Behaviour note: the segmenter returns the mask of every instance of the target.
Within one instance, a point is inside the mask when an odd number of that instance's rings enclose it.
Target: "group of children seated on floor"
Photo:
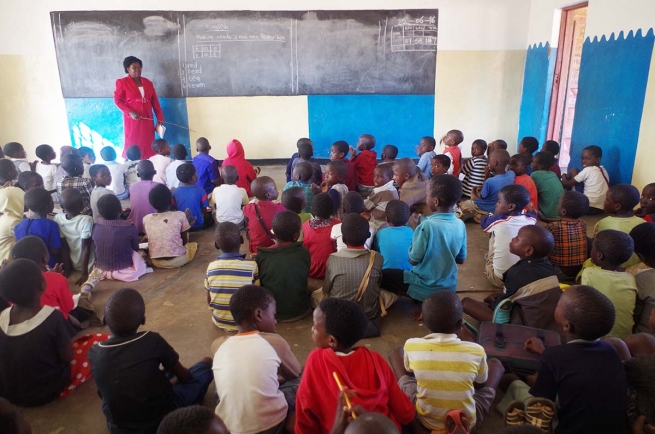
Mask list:
[[[559,398],[558,433],[592,431],[627,432],[627,380],[620,360],[635,364],[630,383],[639,406],[632,416],[655,423],[639,362],[655,352],[651,334],[655,255],[655,184],[648,185],[641,194],[631,185],[600,186],[594,182],[606,177],[597,148],[584,148],[583,170],[572,177],[555,175],[552,151],[536,152],[536,140],[522,139],[518,154],[510,158],[503,141],[472,143],[472,158],[462,162],[459,146],[463,133],[453,129],[443,139],[445,154],[434,155],[435,139],[425,136],[418,145],[419,165],[407,157],[396,160],[397,148],[387,146],[378,165],[372,135],[361,135],[356,148],[335,141],[324,173],[314,158],[311,140],[301,139],[281,196],[271,177],[259,176],[245,159],[242,145],[234,139],[228,146],[229,159],[220,172],[205,138],[198,140],[192,165],[176,145],[176,162],[162,160],[171,152],[166,141],[154,141],[155,158],[136,162],[137,181],[129,186],[130,210],[124,210],[110,187],[114,176],[107,165],[90,165],[91,182],[84,177],[84,161],[77,153],[62,156],[63,175],[52,192],[24,166],[21,155],[0,161],[1,228],[12,227],[14,238],[8,244],[8,256],[15,260],[0,273],[0,297],[13,305],[0,315],[2,363],[0,395],[19,405],[42,405],[94,375],[110,431],[155,432],[166,413],[201,401],[213,380],[218,394],[216,432],[308,432],[342,432],[349,428],[349,413],[363,409],[387,416],[396,429],[411,425],[416,432],[449,429],[454,424],[467,431],[480,424],[491,405],[505,369],[499,361],[487,358],[481,346],[460,340],[464,312],[479,320],[497,320],[499,310],[510,322],[559,331],[574,345],[543,351],[538,342],[527,342],[526,349],[543,354],[540,372],[531,388],[512,377],[507,396]],[[179,267],[193,260],[197,247],[185,234],[194,227],[201,229],[216,221],[215,241],[222,254],[208,265],[204,281],[213,322],[222,329],[239,333],[216,340],[208,357],[187,370],[179,362],[179,356],[158,333],[137,331],[146,319],[142,296],[129,288],[113,293],[103,315],[112,335],[75,359],[69,356],[71,329],[51,307],[59,308],[64,321],[74,305],[61,299],[72,297],[65,278],[54,279],[60,262],[64,272],[80,268],[82,291],[87,293],[102,279],[133,281],[150,271],[139,251],[139,236],[147,235],[150,263],[157,268]],[[390,355],[391,368],[377,353],[353,345],[362,338],[380,336],[381,318],[401,295],[416,301],[416,313],[432,334],[411,340]],[[481,302],[456,297],[458,266],[467,256],[466,218],[475,218],[490,236],[485,273],[492,284],[505,290]],[[287,342],[274,332],[276,321],[294,321],[312,314],[315,349],[302,369]],[[26,393],[16,381],[25,370],[45,373],[31,378],[35,385],[50,382],[42,394]],[[583,216],[596,208],[608,214],[595,228],[593,241],[588,240]],[[27,345],[11,357],[3,356],[30,331],[42,336],[43,346]],[[80,363],[91,371],[62,376],[61,371]],[[613,371],[608,389],[591,386]],[[179,162],[174,172],[179,183],[169,185],[168,167]],[[583,285],[561,290],[558,282],[577,280]],[[64,211],[49,220],[56,196]],[[243,228],[251,255],[240,255]],[[358,407],[342,411],[344,394]],[[563,189],[584,182],[584,193]],[[438,366],[459,364],[447,373]],[[596,189],[607,191],[599,202]],[[32,213],[23,220],[24,204]],[[556,151],[551,141],[543,148]],[[620,358],[608,343],[620,349]],[[44,357],[43,347],[54,349]]]

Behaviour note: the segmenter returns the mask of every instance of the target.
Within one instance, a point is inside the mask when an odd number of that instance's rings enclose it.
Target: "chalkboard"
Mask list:
[[[363,94],[434,94],[436,59],[438,10],[304,11],[213,11],[209,12],[115,11],[51,12],[51,21],[64,97],[111,97],[115,80],[123,76],[122,59],[133,54],[144,61],[143,75],[153,81],[160,97]]]

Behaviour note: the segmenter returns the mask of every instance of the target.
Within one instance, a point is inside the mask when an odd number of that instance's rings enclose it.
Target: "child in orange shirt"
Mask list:
[[[538,211],[538,193],[536,185],[532,179],[526,172],[531,160],[530,158],[523,154],[515,154],[510,158],[509,169],[515,173],[515,177],[514,184],[518,184],[524,186],[528,191],[530,195],[530,202],[525,209],[526,211],[530,210],[530,205],[534,208],[534,212]]]

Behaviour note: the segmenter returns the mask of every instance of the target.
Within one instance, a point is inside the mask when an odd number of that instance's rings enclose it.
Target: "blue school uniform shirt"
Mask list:
[[[173,200],[173,204],[177,210],[184,212],[188,207],[195,218],[196,216],[196,221],[192,227],[193,228],[202,228],[204,224],[203,209],[209,206],[208,196],[204,189],[195,185],[191,186],[185,186],[181,185],[172,192]]]
[[[294,160],[295,160],[300,157],[296,151],[291,157],[286,167],[286,181],[289,182],[291,181],[292,172],[293,164]]]
[[[417,264],[410,270],[404,271],[404,283],[409,284],[408,295],[415,300],[423,301],[430,295],[439,290],[447,290],[456,291],[458,276],[458,270],[456,260],[465,260],[467,253],[467,238],[465,224],[452,213],[436,213],[424,218],[415,231],[409,251],[409,259]]]
[[[498,199],[498,194],[503,187],[513,184],[515,179],[515,174],[513,171],[509,171],[504,174],[496,175],[493,177],[486,180],[483,185],[480,195],[481,199],[475,199],[474,202],[479,208],[487,212],[492,213],[495,211],[495,206]]]
[[[423,173],[427,180],[431,179],[432,176],[431,171],[431,159],[437,155],[434,151],[429,151],[420,156],[419,162],[418,162],[417,166]]]
[[[40,218],[38,219],[23,219],[14,229],[14,234],[17,241],[28,236],[36,236],[42,239],[48,249],[50,257],[47,265],[51,268],[56,265],[56,258],[53,257],[52,250],[61,248],[61,239],[58,225],[53,221],[46,218]]]
[[[218,161],[209,155],[204,153],[200,153],[193,158],[192,163],[196,169],[198,177],[195,185],[202,188],[207,194],[211,194],[215,186],[211,181],[220,178],[220,172],[218,166]]]
[[[413,236],[413,230],[405,225],[400,227],[387,227],[378,231],[375,236],[373,246],[373,250],[380,252],[383,258],[383,264],[382,269],[392,269],[411,270],[412,266],[409,261],[408,256],[408,252],[412,242]]]

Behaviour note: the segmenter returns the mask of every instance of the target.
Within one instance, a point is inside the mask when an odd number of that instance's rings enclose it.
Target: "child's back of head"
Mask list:
[[[535,137],[527,136],[522,138],[519,144],[519,153],[527,155],[531,155],[538,150],[539,146],[538,140]]]
[[[28,259],[19,259],[12,262],[0,271],[0,297],[5,300],[23,308],[32,307],[36,304],[39,304],[40,295],[46,289],[46,284],[40,266],[33,261]]]
[[[79,157],[83,160],[88,160],[90,165],[94,162],[96,158],[94,150],[92,148],[84,146],[80,146],[82,147],[76,149],[76,152]]]
[[[619,268],[621,264],[629,260],[634,251],[634,244],[632,239],[628,234],[616,230],[608,229],[597,233],[593,241],[591,256],[593,262],[605,269],[615,270]]]
[[[45,267],[48,263],[49,255],[45,242],[38,236],[27,236],[16,242],[11,251],[11,257],[14,261],[20,259],[25,259],[33,261],[41,267]]]
[[[527,257],[537,259],[546,258],[553,252],[555,245],[554,237],[551,232],[544,227],[536,225],[528,225],[520,228],[515,239],[517,240],[520,245],[521,251],[518,257]]]
[[[331,196],[327,193],[320,193],[314,197],[311,207],[312,213],[316,218],[323,219],[329,219],[333,212],[334,206],[334,202]]]
[[[309,182],[313,174],[313,168],[309,163],[305,162],[297,163],[293,170],[292,180],[296,180],[305,183]]]
[[[292,187],[282,192],[281,202],[284,208],[297,214],[300,214],[306,205],[306,199],[304,190],[300,187]]]
[[[62,208],[65,212],[70,214],[77,215],[83,210],[84,206],[83,197],[80,191],[74,188],[64,188],[60,196],[60,203]]]
[[[236,167],[232,165],[227,165],[221,169],[221,175],[223,180],[225,184],[232,185],[236,184],[238,177],[238,171]]]
[[[18,159],[22,159],[26,158],[26,154],[23,145],[17,142],[9,142],[4,145],[3,149],[3,153],[8,157]]]
[[[212,409],[199,405],[195,405],[187,407],[182,407],[168,414],[161,422],[157,430],[157,434],[228,434],[228,430],[223,422],[215,413]]]
[[[576,338],[591,341],[595,340],[607,335],[611,330],[614,325],[615,317],[615,309],[609,298],[591,286],[580,285],[568,287],[563,293],[557,306],[561,320],[566,324],[560,324],[561,327],[568,323],[569,331],[567,332],[575,336]]]
[[[111,162],[115,161],[117,156],[115,150],[112,146],[106,146],[101,149],[100,154],[101,158],[106,162]]]
[[[462,185],[458,178],[451,175],[443,174],[432,177],[429,182],[429,189],[431,198],[438,200],[438,206],[451,209],[461,197],[462,191]]]
[[[229,308],[235,322],[240,328],[252,327],[262,332],[275,333],[275,322],[269,324],[258,319],[264,311],[268,310],[271,304],[275,305],[275,299],[272,293],[268,290],[262,287],[255,285],[245,285],[238,289],[232,296],[229,303]]]
[[[101,217],[106,220],[119,220],[122,209],[121,203],[119,199],[114,194],[108,194],[110,195],[105,195],[100,198],[97,203],[97,207]]]
[[[215,246],[225,253],[238,253],[242,243],[242,239],[239,228],[237,225],[231,222],[221,222],[216,227],[214,236],[215,238]]]
[[[355,192],[348,192],[343,199],[343,207],[346,214],[354,213],[359,214],[363,212],[364,208],[364,201],[362,197],[359,193]]]
[[[590,205],[589,200],[583,193],[571,190],[566,190],[560,200],[560,211],[564,211],[560,215],[567,218],[578,219],[587,214]]]
[[[175,144],[173,148],[172,152],[174,159],[179,161],[186,160],[186,159],[188,155],[187,148],[182,144]]]
[[[395,199],[388,202],[385,211],[390,227],[401,227],[406,225],[409,219],[410,215],[410,208],[405,202]]]
[[[136,333],[140,325],[145,324],[145,302],[139,292],[130,288],[123,288],[113,293],[107,301],[104,311],[104,315],[105,321],[113,336],[128,336]]]
[[[379,413],[370,412],[359,415],[358,418],[349,423],[344,433],[345,434],[368,434],[372,433],[381,434],[399,434],[398,429],[392,420],[386,416]]]
[[[640,203],[640,194],[638,189],[632,185],[628,184],[618,184],[610,187],[607,193],[604,208],[607,213],[612,215],[629,213]]]
[[[45,162],[49,162],[56,158],[56,154],[52,146],[45,144],[41,144],[35,149],[35,153],[38,158]]]
[[[13,181],[18,175],[17,170],[13,162],[9,160],[5,159],[0,159],[0,183],[3,185]]]
[[[136,145],[131,145],[126,151],[126,155],[128,160],[132,161],[136,161],[141,159],[142,156],[140,147]]]
[[[643,260],[643,262],[652,267],[655,263],[655,223],[650,222],[646,222],[634,227],[630,232],[630,236],[633,240],[635,253]]]
[[[201,137],[197,139],[196,144],[196,150],[200,153],[204,153],[208,154],[211,148],[209,141],[205,137]],[[186,148],[185,150],[185,155],[186,153]],[[178,159],[176,156],[176,160]]]
[[[397,158],[398,152],[399,152],[397,147],[393,145],[389,144],[385,145],[382,151],[382,159],[385,160],[394,160]]]
[[[369,150],[375,147],[376,141],[374,136],[370,134],[363,134],[359,137],[358,144],[358,149],[360,145],[362,150],[363,149]]]
[[[553,140],[548,140],[542,145],[542,150],[545,151],[551,152],[554,156],[558,155],[560,151],[560,146],[558,142]]]
[[[347,246],[356,247],[364,246],[365,242],[370,236],[370,229],[368,221],[365,218],[358,214],[353,213],[351,214],[346,214],[343,219],[341,227],[342,236],[343,241]]]
[[[168,156],[170,153],[170,147],[168,143],[165,139],[155,139],[151,145],[151,147],[154,153],[160,155]]]
[[[446,290],[441,290],[432,294],[423,302],[422,309],[422,314],[424,323],[431,332],[449,334],[456,333],[461,329],[463,310],[461,302],[458,296],[453,292]]]
[[[138,163],[137,168],[137,174],[141,181],[152,181],[154,176],[156,172],[154,166],[152,162],[148,160],[143,160]]]
[[[537,152],[533,157],[532,166],[533,171],[539,170],[543,170],[547,171],[553,166],[554,162],[554,155],[550,152],[546,151]]]
[[[18,175],[18,186],[26,192],[34,188],[43,188],[44,184],[42,176],[38,173],[25,171]]]
[[[509,214],[516,215],[520,214],[530,201],[530,195],[528,190],[523,186],[519,184],[510,184],[502,188],[499,192],[499,200],[496,208],[497,212],[500,204],[506,205],[499,214]],[[505,203],[501,203],[501,196]]]
[[[299,236],[301,229],[301,220],[297,213],[290,211],[282,211],[274,216],[272,224],[272,229],[278,243],[283,242],[296,242]]]
[[[190,162],[186,162],[177,167],[176,171],[176,175],[181,184],[190,184],[194,183],[194,178],[196,174],[196,169],[194,165]]]
[[[83,166],[82,157],[76,154],[71,154],[61,157],[61,166],[67,174],[69,176],[73,177],[77,177],[81,176],[84,170]]]
[[[336,351],[339,349],[348,349],[364,337],[368,324],[368,320],[362,307],[356,302],[344,299],[330,297],[323,300],[314,314],[314,326],[320,325],[317,329],[318,333],[312,335],[315,344],[320,348],[331,348]],[[331,335],[337,343],[333,346],[329,345],[327,341]]]
[[[251,185],[251,189],[254,196],[260,201],[272,201],[278,198],[278,192],[277,187],[274,181],[271,177],[265,176],[259,176],[252,181]]]
[[[170,210],[172,203],[172,193],[166,186],[162,184],[158,184],[150,190],[149,195],[149,202],[152,207],[159,213],[166,212]]]
[[[313,146],[310,140],[308,139],[300,139],[302,140],[306,140],[308,141],[299,142],[297,146],[298,148],[298,156],[304,160],[310,160],[313,156]]]
[[[27,191],[24,196],[24,205],[31,211],[43,218],[53,211],[54,207],[54,203],[51,194],[43,188],[34,188]]]
[[[463,133],[461,130],[454,129],[447,132],[446,137],[450,136],[454,142],[454,146],[458,145],[463,142],[464,138]]]

